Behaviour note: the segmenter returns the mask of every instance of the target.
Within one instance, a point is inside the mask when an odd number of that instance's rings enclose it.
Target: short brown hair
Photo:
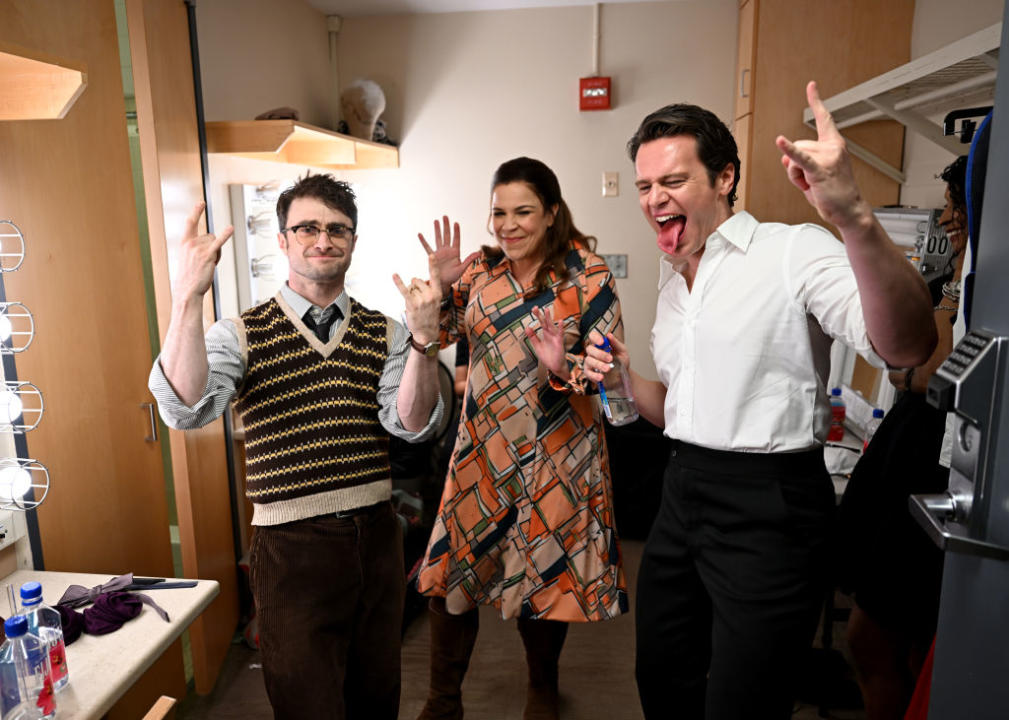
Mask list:
[[[633,162],[641,145],[654,140],[681,135],[689,135],[695,138],[698,157],[706,167],[710,182],[713,186],[717,177],[730,162],[734,168],[734,181],[727,199],[730,208],[734,205],[741,167],[736,143],[727,126],[713,113],[696,105],[684,104],[672,104],[664,107],[648,115],[641,123],[638,129],[629,141],[627,147],[630,158]]]
[[[308,173],[303,177],[298,179],[295,184],[281,193],[277,203],[277,214],[279,227],[282,233],[287,230],[287,217],[290,206],[294,199],[307,197],[317,199],[333,210],[339,211],[351,220],[355,233],[357,228],[357,217],[356,196],[349,183],[337,180],[330,174],[315,174]]]

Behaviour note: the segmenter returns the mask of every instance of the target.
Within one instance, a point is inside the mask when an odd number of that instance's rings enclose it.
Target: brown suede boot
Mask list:
[[[479,624],[479,612],[475,609],[460,615],[451,615],[446,611],[444,598],[430,598],[428,612],[431,633],[430,650],[430,680],[429,695],[423,710],[416,720],[463,720],[463,709],[461,699],[461,688],[475,642]]]
[[[523,716],[524,720],[559,720],[558,667],[559,656],[568,630],[568,623],[546,620],[525,620],[519,619],[517,624],[525,646],[529,675],[529,684],[526,704]]]

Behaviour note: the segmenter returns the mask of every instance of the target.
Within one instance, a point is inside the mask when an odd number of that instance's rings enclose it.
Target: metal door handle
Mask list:
[[[140,408],[146,408],[148,412],[150,427],[150,434],[144,438],[146,442],[157,442],[157,420],[155,415],[154,404],[149,402],[140,403]]]
[[[988,557],[1000,560],[1009,560],[1009,548],[1007,548],[953,532],[942,520],[952,518],[955,511],[955,500],[947,493],[939,495],[910,495],[909,500],[909,508],[912,516],[941,550],[963,554]]]

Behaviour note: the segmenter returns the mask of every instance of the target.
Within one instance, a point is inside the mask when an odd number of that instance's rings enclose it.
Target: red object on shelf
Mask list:
[[[579,109],[582,111],[607,110],[611,108],[611,77],[594,76],[579,79]]]

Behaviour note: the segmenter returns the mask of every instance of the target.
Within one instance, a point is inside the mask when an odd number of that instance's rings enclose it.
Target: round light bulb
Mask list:
[[[5,314],[0,315],[0,342],[5,342],[9,340],[12,334],[12,325],[9,317]]]
[[[2,410],[10,423],[14,423],[17,419],[21,417],[23,406],[21,399],[16,393],[8,391],[0,394],[0,410]]]
[[[31,475],[29,471],[19,466],[13,466],[0,469],[0,499],[4,499],[13,500],[22,498],[28,491],[31,487]]]

